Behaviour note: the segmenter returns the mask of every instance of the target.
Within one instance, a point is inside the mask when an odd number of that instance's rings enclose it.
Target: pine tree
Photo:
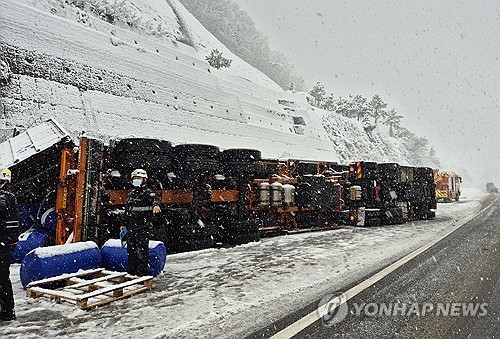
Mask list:
[[[317,82],[309,93],[310,97],[307,98],[308,102],[313,106],[320,108],[323,108],[326,92],[323,85],[319,82]]]
[[[371,114],[374,119],[374,124],[377,125],[378,121],[378,119],[387,117],[387,113],[385,110],[386,106],[387,108],[387,103],[384,102],[378,94],[375,94],[372,99],[370,103],[371,109]]]
[[[364,121],[368,117],[370,110],[368,100],[364,97],[360,95],[355,95],[351,100],[352,113],[350,117],[355,118],[359,121]]]
[[[222,55],[222,52],[218,51],[218,49],[213,49],[215,50],[212,50],[210,55],[205,57],[205,58],[211,66],[219,70],[222,68],[229,68],[231,65],[232,60],[224,58]]]
[[[332,92],[328,97],[327,96],[324,100],[323,106],[321,107],[325,110],[330,111],[335,111],[336,107],[336,102]]]
[[[394,136],[394,129],[396,129],[400,128],[401,121],[403,117],[404,116],[399,115],[397,111],[393,108],[387,114],[387,116],[384,122],[384,124],[389,126],[389,134],[390,136]]]

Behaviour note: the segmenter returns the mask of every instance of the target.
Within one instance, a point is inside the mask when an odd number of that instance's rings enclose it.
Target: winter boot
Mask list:
[[[3,308],[0,312],[0,320],[5,321],[11,321],[16,319],[16,316],[14,310],[3,310]]]

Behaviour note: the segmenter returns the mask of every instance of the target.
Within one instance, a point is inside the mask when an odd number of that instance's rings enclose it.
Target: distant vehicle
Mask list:
[[[490,182],[486,184],[486,188],[487,192],[492,193],[498,193],[498,188],[496,188],[493,182]]]
[[[434,179],[436,186],[436,199],[440,202],[447,202],[458,201],[461,194],[460,185],[462,178],[457,174],[453,172],[440,172],[437,170],[435,170],[434,175]]]

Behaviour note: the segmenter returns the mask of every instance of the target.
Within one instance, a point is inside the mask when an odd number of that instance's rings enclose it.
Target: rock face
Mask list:
[[[176,143],[198,143],[213,144],[222,148],[253,148],[261,150],[265,158],[291,158],[345,162],[358,160],[389,161],[418,165],[404,141],[395,139],[380,131],[366,133],[359,122],[312,108],[305,99],[306,94],[297,94],[281,91],[259,72],[246,64],[230,71],[212,69],[195,49],[176,40],[175,31],[180,20],[184,28],[191,27],[190,37],[211,36],[189,13],[184,13],[181,20],[171,18],[181,12],[181,5],[172,0],[160,6],[175,6],[164,11],[163,19],[170,17],[174,33],[160,38],[143,31],[108,23],[60,0],[2,0],[0,7],[0,142],[13,134],[15,129],[24,129],[52,117],[58,121],[75,137],[83,134],[103,139],[131,136],[161,138]],[[137,0],[129,4],[147,6],[153,4],[145,0]],[[143,22],[148,23],[151,13],[143,12]],[[247,78],[237,75],[241,71]]]
[[[151,39],[129,30],[96,20],[94,27],[64,18],[16,1],[8,0],[0,4],[0,22],[2,59],[10,70],[0,86],[0,118],[4,128],[11,127],[25,128],[53,116],[75,137],[82,133],[105,139],[118,136],[158,137],[177,143],[210,143],[225,148],[238,147],[259,148],[266,157],[299,157],[335,160],[337,156],[317,115],[307,104],[298,102],[296,96],[266,88],[239,77],[212,69],[205,61],[199,59],[191,47],[178,43]]]

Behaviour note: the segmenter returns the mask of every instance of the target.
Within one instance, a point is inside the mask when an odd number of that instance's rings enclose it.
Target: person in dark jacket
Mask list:
[[[15,195],[7,190],[6,187],[11,181],[11,171],[8,169],[2,169],[0,172],[0,320],[5,321],[13,320],[16,318],[14,310],[14,302],[12,286],[10,279],[10,267],[12,260],[12,256],[14,248],[18,240],[19,232],[19,221],[17,201]]]
[[[129,193],[125,209],[125,226],[121,226],[121,230],[127,229],[127,246],[128,268],[128,274],[139,276],[144,276],[148,275],[149,261],[149,244],[150,230],[154,215],[161,212],[159,199],[154,191],[146,187],[146,182],[148,178],[146,170],[141,169],[137,169],[132,172],[131,177],[133,188]]]

